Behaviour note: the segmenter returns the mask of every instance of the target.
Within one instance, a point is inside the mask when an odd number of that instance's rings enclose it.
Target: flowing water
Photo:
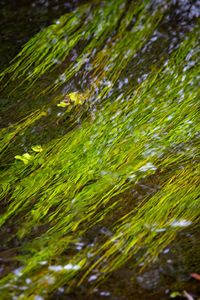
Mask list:
[[[200,283],[190,276],[191,272],[200,274],[200,239],[197,222],[188,215],[161,224],[153,223],[144,223],[150,232],[161,235],[176,228],[175,239],[167,236],[159,253],[151,249],[155,259],[147,267],[141,258],[149,255],[145,251],[151,241],[142,243],[146,236],[141,237],[141,246],[138,252],[134,250],[135,244],[129,241],[135,238],[135,234],[128,231],[133,221],[140,223],[135,216],[135,212],[140,205],[148,205],[149,200],[162,192],[162,188],[171,177],[172,184],[182,176],[181,170],[186,168],[186,182],[190,180],[189,175],[194,169],[186,164],[191,158],[191,165],[198,161],[198,141],[199,133],[193,134],[193,127],[187,131],[190,137],[181,144],[169,138],[169,142],[164,139],[156,145],[142,119],[141,112],[145,111],[144,105],[137,100],[132,107],[125,98],[133,89],[133,97],[139,93],[143,83],[151,79],[152,70],[156,70],[169,61],[172,54],[179,48],[184,37],[194,30],[200,14],[200,1],[172,1],[164,19],[160,21],[157,15],[152,23],[153,31],[145,32],[148,40],[137,45],[130,58],[127,53],[127,61],[113,83],[115,72],[111,70],[114,64],[107,65],[106,57],[101,51],[94,69],[89,58],[85,59],[83,66],[74,72],[68,69],[71,75],[70,81],[64,81],[68,75],[66,68],[82,54],[88,42],[81,40],[69,51],[69,55],[62,61],[54,61],[59,67],[42,75],[38,84],[27,92],[18,79],[19,89],[9,97],[6,89],[1,96],[1,127],[5,129],[21,121],[22,130],[13,143],[2,156],[1,169],[4,175],[9,177],[12,171],[16,172],[18,180],[22,182],[21,197],[15,189],[17,180],[1,202],[1,216],[6,216],[0,232],[0,278],[9,278],[3,283],[2,295],[0,289],[0,299],[23,299],[27,290],[33,291],[29,299],[41,300],[46,298],[51,299],[92,299],[142,299],[187,299],[187,292],[195,299],[200,298]],[[54,22],[54,20],[89,1],[42,1],[0,1],[1,26],[0,45],[0,53],[1,69],[5,69],[24,44],[35,34]],[[33,193],[25,192],[30,169],[25,165],[29,162],[29,157],[22,157],[34,145],[48,145],[38,162],[43,166],[45,158],[50,160],[41,176],[37,173],[37,165],[30,166],[35,172],[30,189]],[[138,170],[133,172],[132,167],[127,162],[137,150],[132,149],[129,142],[133,128],[129,119],[134,112],[135,104],[139,105],[135,120],[142,123],[136,131],[142,150],[138,159]],[[64,111],[66,105],[56,105],[66,94],[71,95],[74,91],[91,99],[91,103],[70,106],[69,112]],[[48,198],[53,201],[53,195],[58,195],[49,209],[49,214],[62,215],[53,229],[50,216],[43,222],[43,216],[35,216],[49,204],[42,199],[38,208],[34,198]],[[18,221],[14,222],[12,214],[7,212],[9,198],[14,191],[12,199],[20,199],[18,218],[23,220],[23,227]],[[77,272],[85,263],[84,256],[91,260],[93,268],[88,272],[85,268],[82,274],[75,277],[62,279],[62,272],[70,270]],[[30,277],[20,278],[26,260],[35,255],[36,259],[29,264],[37,265],[34,270],[30,269]],[[51,234],[54,240],[60,242],[59,246],[49,257],[42,254],[42,248],[49,249]],[[46,176],[45,183],[48,187],[43,193],[43,183],[37,191],[35,186],[48,172],[55,173],[50,182]],[[121,47],[113,34],[106,42],[111,52]],[[38,109],[39,113],[35,115],[26,129],[21,120]],[[70,180],[76,187],[76,191],[65,194],[69,184],[67,172],[72,172]],[[53,81],[58,87],[47,94],[37,95],[39,91],[47,89]],[[112,98],[114,94],[123,106],[118,107],[118,102],[113,102],[114,114],[107,99]],[[30,199],[30,205],[35,207],[32,216],[28,214],[29,208],[24,205],[23,199]],[[149,123],[154,122],[148,100],[146,105],[150,112],[146,116],[145,122]],[[177,175],[173,173],[175,163],[180,155],[182,160],[178,166]],[[89,204],[85,203],[91,196],[91,203],[96,209],[94,219]],[[101,188],[108,198],[98,200],[98,192]],[[163,130],[163,136],[167,135],[173,125],[169,123]],[[104,78],[103,72],[107,67],[114,76]],[[148,161],[148,156],[159,157],[156,165]],[[40,285],[49,292],[43,295],[35,289]],[[162,1],[152,1],[152,11],[158,7]],[[70,199],[60,207],[58,203],[63,199],[63,194]],[[57,183],[62,175],[64,190],[60,189]],[[156,102],[161,112],[167,109],[164,104]],[[17,154],[19,159],[12,170],[13,158]],[[190,121],[186,110],[184,129]],[[115,268],[117,256],[122,257],[122,262]],[[161,121],[152,127],[157,135],[157,127],[162,126]],[[95,171],[84,166],[92,162],[95,167]],[[168,154],[171,159],[169,164],[165,169],[165,161]],[[129,236],[123,239],[120,235],[121,229]],[[65,216],[65,211],[74,217],[70,221]],[[134,14],[127,30],[132,26],[136,18]],[[76,227],[80,225],[80,232],[73,237]],[[149,140],[140,138],[141,133],[145,136],[149,133]],[[80,170],[80,175],[77,179],[73,170]],[[9,89],[15,89],[16,83],[11,82]],[[194,127],[198,127],[198,115],[194,121]],[[167,116],[169,122],[173,117],[174,111]],[[112,145],[119,138],[119,148]],[[62,161],[68,166],[63,173]],[[199,198],[198,187],[194,199]],[[86,279],[82,281],[83,273],[87,273]],[[199,205],[195,203],[193,209],[199,209]],[[37,251],[41,253],[40,260],[36,255]],[[177,140],[182,138],[177,130]],[[87,213],[92,215],[92,221],[87,217]],[[123,33],[116,38],[123,40]],[[188,59],[191,66],[196,62]],[[56,282],[54,289],[48,287]],[[91,84],[94,88],[88,95]],[[159,97],[156,91],[151,96]],[[35,148],[35,152],[40,153],[40,148]],[[40,240],[39,236],[44,236],[44,242]],[[37,283],[37,269],[40,279]],[[87,171],[87,181],[83,178]],[[93,10],[99,5],[94,3]],[[185,187],[180,181],[183,192]],[[62,235],[55,233],[63,230]],[[90,142],[93,146],[90,154]],[[83,226],[87,222],[88,230]],[[100,134],[105,129],[106,135]],[[54,156],[61,158],[54,161]],[[82,159],[84,168],[79,163]],[[83,204],[76,204],[81,199]],[[22,218],[25,211],[27,218]],[[158,72],[157,78],[163,75]],[[75,138],[78,142],[72,145]],[[130,256],[127,262],[125,255]],[[101,276],[101,284],[97,281]],[[132,219],[128,218],[131,211]],[[17,163],[25,166],[19,166],[19,172]],[[65,238],[60,243],[61,236]],[[121,138],[126,130],[127,134]],[[68,157],[64,156],[68,150]],[[198,85],[198,72],[196,76]],[[112,31],[117,32],[117,27]],[[139,164],[144,159],[144,164]],[[73,263],[68,262],[68,257]],[[127,150],[127,156],[123,155]],[[190,182],[186,188],[190,188]],[[19,260],[13,259],[19,256]]]

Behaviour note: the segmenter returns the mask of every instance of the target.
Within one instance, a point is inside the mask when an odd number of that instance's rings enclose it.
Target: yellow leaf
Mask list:
[[[58,104],[56,105],[59,107],[65,107],[69,105],[70,105],[70,103],[65,101],[62,101]]]
[[[83,96],[84,95],[77,92],[73,92],[69,94],[70,100],[76,104],[74,105],[81,104],[84,102],[85,97]]]
[[[43,150],[41,146],[42,145],[34,145],[36,146],[32,146],[31,149],[36,152],[42,152]]]
[[[28,153],[26,153],[21,156],[28,160],[31,159],[31,155]]]
[[[28,153],[23,154],[22,156],[18,155],[17,155],[13,158],[23,161],[25,165],[28,164],[29,160],[32,159],[31,155]]]

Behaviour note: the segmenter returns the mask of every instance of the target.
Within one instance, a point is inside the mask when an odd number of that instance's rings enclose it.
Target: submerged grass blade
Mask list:
[[[11,66],[1,76],[11,75],[11,80],[23,77],[22,84],[27,83],[26,93],[31,90],[39,77],[54,67],[54,59],[64,60],[70,50],[82,40],[89,40],[80,55],[64,70],[64,79],[53,82],[45,89],[41,88],[41,93],[53,92],[76,74],[89,62],[90,67],[85,74],[93,76],[85,95],[89,97],[82,103],[74,104],[74,110],[70,111],[71,116],[81,105],[86,114],[81,123],[60,137],[40,146],[31,145],[27,152],[32,151],[33,158],[26,164],[13,158],[20,153],[13,153],[12,163],[4,168],[1,178],[2,184],[0,199],[6,202],[7,206],[1,217],[0,223],[3,227],[15,223],[15,230],[9,238],[16,238],[21,242],[16,259],[23,267],[18,275],[10,273],[1,280],[3,295],[8,295],[13,282],[12,295],[20,295],[19,287],[23,282],[28,288],[23,291],[22,299],[34,299],[36,293],[45,297],[66,283],[69,289],[83,282],[94,269],[98,270],[98,281],[124,264],[127,260],[136,256],[135,265],[142,263],[146,264],[154,260],[159,254],[176,236],[181,224],[198,226],[199,220],[199,170],[199,143],[198,139],[200,131],[199,114],[199,57],[198,38],[200,33],[198,23],[184,38],[182,42],[167,58],[161,57],[157,65],[153,64],[151,70],[141,83],[130,85],[124,90],[116,89],[116,82],[136,54],[142,50],[165,15],[167,7],[158,7],[151,16],[152,7],[142,1],[132,2],[116,0],[93,6],[89,4],[81,7],[76,11],[64,16],[55,24],[37,35],[26,45]],[[160,188],[143,199],[137,206],[132,199],[125,199],[125,191],[145,180],[160,176]],[[21,122],[3,130],[4,135],[0,145],[3,153],[14,143],[16,135],[30,126],[44,114],[40,111],[34,113]],[[88,234],[96,229],[95,225],[104,223],[109,227],[110,235],[96,241],[93,250],[88,242],[81,251],[77,251],[71,255],[70,250]],[[126,201],[129,209],[124,210]],[[69,115],[69,110],[62,114]],[[69,250],[69,255],[64,254]]]

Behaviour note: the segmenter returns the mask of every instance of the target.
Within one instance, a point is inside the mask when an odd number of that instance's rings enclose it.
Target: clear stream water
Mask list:
[[[183,223],[174,224],[183,228],[174,242],[165,249],[153,264],[140,273],[129,262],[110,276],[106,281],[91,294],[88,294],[88,288],[98,275],[94,273],[88,278],[88,286],[80,286],[74,293],[65,294],[64,289],[60,288],[51,300],[110,299],[116,300],[129,299],[149,299],[170,299],[171,293],[184,290],[193,295],[194,299],[200,298],[200,282],[190,277],[190,273],[200,273],[200,258],[199,254],[200,244],[200,235],[187,221]],[[74,0],[70,1],[53,0],[49,1],[41,0],[30,1],[26,0],[15,1],[9,0],[0,0],[0,65],[3,70],[25,43],[36,33],[50,24],[64,13],[69,12],[85,1]],[[200,1],[174,1],[174,6],[166,20],[154,33],[150,41],[134,60],[120,77],[116,85],[119,90],[129,85],[129,79],[135,76],[135,80],[139,82],[148,75],[148,60],[156,63],[164,53],[170,53],[179,43],[184,34],[192,29],[195,20],[200,14]],[[130,199],[123,208],[128,212],[131,206],[135,206],[146,196],[151,195],[159,189],[159,176],[155,175],[147,180],[142,181],[123,194],[124,199]],[[20,272],[15,263],[7,259],[10,255],[10,251],[16,251],[5,247],[4,242],[15,228],[5,227],[0,232],[0,276],[4,276],[12,270],[16,275]],[[96,239],[102,239],[107,235],[112,235],[105,220],[103,224],[97,225],[95,229],[91,229],[89,235],[83,240],[76,244],[75,252],[89,245],[92,247]],[[6,98],[0,98],[2,105],[1,126],[5,127],[16,120],[22,109],[16,105],[6,103]],[[81,77],[77,76],[68,88],[69,90],[74,86],[84,90],[86,84]],[[55,133],[50,121],[48,125],[48,134],[42,137],[48,141],[57,134],[62,134],[62,130]],[[33,139],[38,140],[37,132],[48,124],[38,124],[34,130]],[[28,142],[24,136],[19,142],[19,148],[26,150]],[[50,107],[50,115],[59,114],[58,110],[52,112]],[[13,248],[17,246],[17,240],[9,247]],[[175,299],[187,299],[180,296]],[[73,55],[77,55],[75,49]],[[25,104],[23,110],[27,109]]]

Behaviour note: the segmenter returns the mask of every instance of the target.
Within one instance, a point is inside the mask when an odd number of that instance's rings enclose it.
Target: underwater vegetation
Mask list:
[[[6,115],[4,125],[9,115],[13,117],[1,130],[1,170],[0,181],[1,217],[0,222],[2,229],[12,228],[5,244],[6,249],[13,248],[13,253],[9,259],[15,262],[16,268],[0,279],[1,299],[46,299],[62,286],[69,292],[89,280],[93,289],[112,273],[128,261],[143,268],[155,260],[159,255],[175,238],[179,231],[188,226],[198,229],[200,216],[199,198],[200,192],[200,124],[199,120],[200,106],[199,96],[200,88],[200,55],[199,42],[200,30],[198,18],[191,17],[190,24],[170,47],[170,39],[164,28],[170,23],[173,1],[134,1],[112,0],[108,1],[96,1],[82,5],[72,12],[65,14],[52,25],[36,34],[23,48],[6,69],[1,72],[1,97],[8,100],[1,109]],[[140,199],[126,197],[126,191],[136,188],[142,181],[154,183],[156,187]],[[107,228],[107,232],[96,239],[97,231],[102,225]]]

